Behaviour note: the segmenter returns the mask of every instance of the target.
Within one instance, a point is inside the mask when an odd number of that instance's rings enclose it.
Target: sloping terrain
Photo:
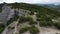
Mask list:
[[[10,34],[11,31],[10,30],[16,31],[14,30],[15,28],[17,26],[18,30],[19,30],[19,33],[23,34],[22,33],[25,34],[26,32],[29,32],[30,34],[38,34],[39,33],[39,34],[51,34],[52,33],[53,34],[53,33],[55,34],[60,32],[60,12],[57,11],[55,10],[50,9],[42,6],[33,5],[33,4],[27,4],[27,3],[11,3],[11,4],[7,4],[8,6],[11,6],[11,9],[13,9],[13,8],[16,9],[17,8],[18,9],[28,10],[29,11],[29,14],[27,16],[18,16],[18,14],[15,14],[15,16],[10,19],[10,20],[8,20],[7,25],[6,27],[8,27],[9,30],[8,30],[9,34]],[[15,24],[12,25],[11,24],[14,23],[15,20],[15,23],[18,21],[18,24],[16,26],[14,26]],[[19,19],[19,21],[17,19]],[[9,26],[10,24],[11,26]],[[21,12],[22,12],[22,11]],[[23,12],[24,13],[24,12]],[[26,14],[25,14],[26,15]],[[8,26],[9,26],[9,27]],[[4,32],[4,31],[3,31]]]

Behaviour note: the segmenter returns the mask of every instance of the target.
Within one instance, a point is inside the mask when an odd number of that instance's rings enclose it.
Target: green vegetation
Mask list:
[[[28,32],[29,27],[25,27],[21,28],[19,32],[22,33],[26,32],[27,30]]]
[[[37,27],[36,28],[33,24],[31,27],[24,27],[20,29],[20,33],[23,33],[27,31],[30,31],[31,34],[38,34],[40,32]]]
[[[60,29],[60,23],[56,23],[54,24],[56,28]]]
[[[47,14],[52,15],[53,13],[56,17],[57,16],[59,15],[60,17],[59,11],[58,13],[56,10],[51,10],[53,9],[46,8],[42,6],[38,6],[33,4],[21,3],[11,3],[13,4],[8,4],[8,5],[13,7],[11,8],[18,8],[27,10],[31,11],[32,15],[34,12],[37,12],[41,14]]]
[[[3,24],[0,24],[0,33],[2,33],[4,29],[5,28]]]
[[[2,9],[0,6],[0,11],[1,13]]]
[[[8,29],[14,29],[14,27],[10,27],[9,25]]]
[[[20,16],[19,20],[20,18],[19,23],[25,22],[30,20],[29,19],[29,18],[22,16]]]
[[[0,12],[2,12],[2,10],[3,4],[0,4]]]
[[[30,21],[33,20],[32,17],[28,16],[27,17],[23,16],[21,16],[20,15],[19,20],[20,18],[19,23]]]
[[[29,21],[30,26],[31,25],[33,25],[37,24],[37,22],[32,20],[33,21]]]
[[[29,30],[31,34],[38,34],[40,32],[37,27],[36,27],[33,25],[32,25]]]
[[[40,26],[52,26],[53,24],[52,20],[50,20],[52,19],[44,15],[42,15],[38,17],[37,21],[41,22],[40,23]]]
[[[20,9],[29,10],[31,12],[28,14],[33,15],[34,15],[34,12],[38,13],[36,14],[37,20],[38,21],[40,26],[45,26],[43,27],[49,26],[53,26],[53,24],[56,28],[60,29],[60,21],[59,23],[55,23],[51,20],[54,19],[58,19],[56,18],[60,17],[60,12],[59,12],[55,10],[50,9],[42,6],[32,5],[34,4],[21,3],[14,3],[10,4],[6,4],[13,7],[10,8],[16,8]],[[7,26],[13,22],[13,21],[17,21],[18,17],[19,19],[19,23],[29,22],[29,25],[31,25],[31,27],[25,27],[21,28],[19,32],[22,33],[27,32],[25,31],[30,31],[30,34],[38,34],[40,32],[37,27],[33,26],[38,23],[35,21],[33,21],[32,17],[28,16],[27,17],[23,16],[21,16],[19,17],[17,12],[15,10],[15,14],[9,21],[8,19]],[[2,25],[0,25],[0,33],[4,30],[4,26]],[[0,13],[2,10],[2,5],[0,5]],[[15,28],[13,27],[7,27],[13,29]]]
[[[29,25],[37,24],[37,22],[35,21],[33,21],[32,17],[28,16],[27,17],[21,16],[20,16],[19,20],[20,18],[19,23],[29,22]]]
[[[55,10],[50,9],[42,6],[33,5],[33,4],[21,3],[11,3],[13,4],[8,4],[9,6],[13,6],[10,8],[16,8],[28,10],[30,11],[30,15],[33,15],[35,11],[37,14],[36,13],[37,19],[37,21],[41,22],[39,23],[41,27],[42,26],[53,26],[54,25],[54,21],[53,23],[52,19],[58,19],[56,18],[60,17],[60,12],[59,12]],[[30,19],[24,18],[23,19],[21,18],[20,22],[23,21],[21,22],[26,21],[28,21]],[[33,24],[34,22],[31,18],[30,24]],[[59,24],[60,23],[57,23],[58,25],[55,26],[59,28]]]

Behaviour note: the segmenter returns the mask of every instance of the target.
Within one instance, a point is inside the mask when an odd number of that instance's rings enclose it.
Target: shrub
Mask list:
[[[10,27],[9,25],[8,29],[14,29],[14,27]]]
[[[19,23],[23,23],[29,21],[29,19],[27,17],[23,16],[22,15],[19,19]]]
[[[38,21],[40,21],[40,18],[35,19]]]
[[[36,17],[39,18],[42,16],[38,13],[37,15],[36,13]]]
[[[39,25],[40,23],[40,26],[50,26],[54,25],[53,22],[49,21],[51,22],[47,21],[40,21]]]
[[[19,23],[27,21],[25,20],[27,19],[23,16],[20,16],[22,17],[19,17]]]
[[[29,27],[24,27],[19,30],[20,33],[24,33],[24,32],[28,31]]]
[[[37,27],[36,28],[33,24],[32,28],[31,26],[29,30],[31,34],[38,34],[40,32]]]
[[[52,26],[53,24],[53,23],[50,17],[48,17],[44,15],[40,16],[38,19],[37,17],[37,21],[41,22],[39,23],[41,27],[42,26]]]
[[[37,24],[37,22],[35,21],[30,21],[29,24],[32,25]]]
[[[27,17],[22,16],[18,19],[20,19],[19,22],[20,23],[30,21],[34,20],[32,18],[32,17],[29,16]]]
[[[0,24],[0,32],[1,34],[4,29],[5,28],[4,25]]]
[[[56,28],[60,29],[60,23],[56,23],[54,24]]]
[[[47,26],[47,23],[44,21],[40,21],[39,25],[42,26]]]
[[[34,15],[34,12],[32,11],[31,10],[30,15]]]

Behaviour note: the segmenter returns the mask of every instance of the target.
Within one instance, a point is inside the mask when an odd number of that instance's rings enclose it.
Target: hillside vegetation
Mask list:
[[[12,21],[17,21],[19,17],[19,21],[18,25],[22,24],[26,22],[30,22],[28,24],[31,26],[29,27],[24,27],[20,29],[19,33],[24,33],[24,32],[29,30],[30,32],[30,34],[36,34],[40,32],[37,27],[35,27],[36,24],[37,26],[38,22],[40,27],[44,27],[49,26],[49,27],[54,26],[59,29],[60,29],[60,12],[59,12],[55,10],[50,9],[42,6],[38,6],[33,4],[21,3],[11,3],[6,5],[11,6],[12,6],[11,9],[14,8],[14,9],[19,8],[17,9],[22,9],[30,11],[29,16],[24,17],[26,16],[18,16],[20,15],[16,14],[16,11],[14,16],[15,17],[13,17],[9,20],[8,20],[6,25],[8,26],[9,25],[12,23],[14,22]],[[35,22],[31,16],[34,15],[37,17],[35,18],[37,18]],[[4,27],[5,26],[0,26],[0,30],[1,28],[0,33],[3,31]],[[2,6],[4,5],[0,5],[0,11],[2,11]],[[36,13],[37,14],[35,14],[35,13]],[[13,29],[13,28],[12,27],[12,29]]]
[[[50,9],[42,6],[38,6],[33,4],[21,3],[13,3],[11,4],[6,4],[9,6],[13,6],[10,8],[16,8],[20,9],[29,10],[30,11],[30,15],[34,15],[34,12],[38,13],[36,14],[37,20],[38,21],[40,22],[40,26],[52,26],[53,25],[60,29],[60,21],[60,20],[57,19],[60,18],[60,12],[59,12],[55,10]],[[52,19],[57,20],[59,21],[59,22],[57,23],[53,21],[52,20]],[[56,25],[57,24],[59,25]]]
[[[4,4],[0,4],[0,12],[2,12],[2,8]]]
[[[55,10],[49,9],[42,6],[38,6],[33,4],[21,3],[11,3],[13,4],[8,4],[9,6],[13,6],[10,8],[18,8],[22,9],[29,10],[32,12],[38,12],[44,14],[53,14],[57,16],[60,16],[59,12]]]

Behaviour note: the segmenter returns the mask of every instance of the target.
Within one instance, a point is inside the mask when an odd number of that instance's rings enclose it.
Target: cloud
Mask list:
[[[0,2],[7,2],[8,3],[19,2],[31,3],[44,3],[42,4],[47,3],[45,4],[51,3],[60,4],[60,0],[0,0]]]
[[[7,2],[5,3],[9,3],[18,2],[18,0],[1,0],[0,3]]]
[[[24,0],[24,2],[31,3],[44,3],[42,4],[47,3],[45,4],[52,3],[60,3],[60,0]]]

